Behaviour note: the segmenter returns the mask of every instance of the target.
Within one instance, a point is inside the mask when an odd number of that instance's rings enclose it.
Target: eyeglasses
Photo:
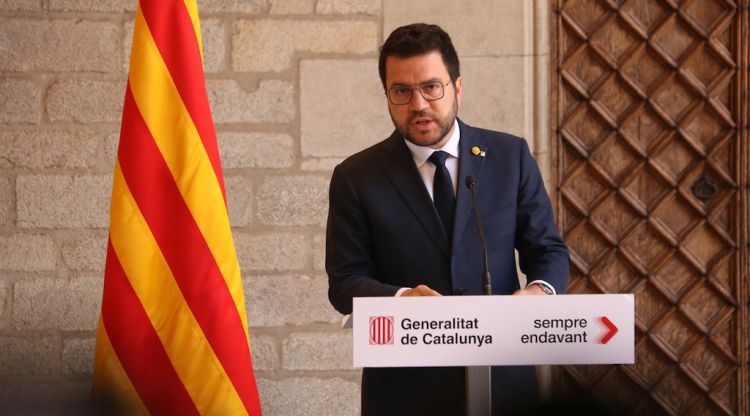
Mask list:
[[[414,90],[418,90],[423,98],[427,101],[434,101],[443,98],[444,94],[444,86],[449,85],[452,81],[446,83],[436,80],[419,83],[417,87],[413,87],[408,85],[395,84],[385,92],[391,103],[395,105],[404,105],[409,103],[412,98]]]

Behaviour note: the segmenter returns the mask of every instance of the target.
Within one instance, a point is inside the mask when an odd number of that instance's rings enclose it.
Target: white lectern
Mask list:
[[[352,317],[353,327],[353,365],[358,367],[466,366],[470,368],[467,374],[467,403],[471,395],[477,400],[491,400],[489,391],[481,384],[488,374],[489,366],[498,365],[621,364],[634,364],[634,298],[632,294],[612,295],[501,296],[399,297],[355,298]]]

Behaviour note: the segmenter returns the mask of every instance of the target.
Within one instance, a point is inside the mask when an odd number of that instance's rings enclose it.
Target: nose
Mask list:
[[[413,111],[419,111],[425,108],[429,105],[427,100],[425,100],[419,90],[413,90],[411,99],[409,102],[409,109]]]

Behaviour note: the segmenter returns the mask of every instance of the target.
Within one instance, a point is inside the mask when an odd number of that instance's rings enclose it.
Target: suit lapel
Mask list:
[[[480,183],[480,175],[485,157],[480,155],[475,155],[472,151],[473,147],[478,147],[482,151],[486,150],[486,147],[480,138],[475,134],[473,129],[459,121],[460,134],[461,136],[459,144],[459,166],[456,202],[456,210],[454,224],[453,243],[457,244],[470,219],[470,215],[473,209],[471,193],[467,188],[465,184],[467,177],[472,176]],[[478,191],[482,185],[478,185]]]
[[[385,149],[389,156],[383,160],[383,168],[387,177],[409,207],[425,231],[435,242],[446,255],[450,255],[450,242],[431,199],[426,189],[409,150],[398,133],[394,132],[385,144]]]

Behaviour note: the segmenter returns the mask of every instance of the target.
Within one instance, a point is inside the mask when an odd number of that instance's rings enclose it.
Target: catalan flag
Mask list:
[[[195,0],[141,0],[136,12],[130,65],[113,186],[102,307],[97,336],[93,392],[95,400],[106,400],[123,407],[127,414],[182,415],[261,415],[260,405],[251,362],[245,303],[238,263],[230,230],[220,158],[205,87],[199,19]]]

